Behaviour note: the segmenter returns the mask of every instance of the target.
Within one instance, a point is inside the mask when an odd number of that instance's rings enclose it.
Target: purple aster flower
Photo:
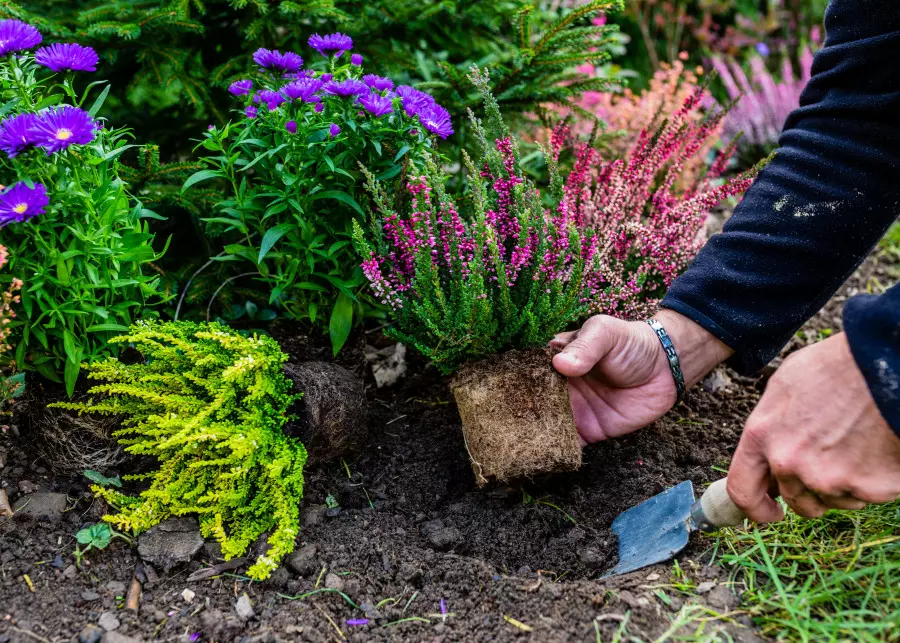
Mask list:
[[[297,125],[296,121],[292,120],[286,123],[285,128],[290,134],[296,134],[298,126]]]
[[[435,103],[418,114],[420,121],[425,129],[443,139],[445,139],[454,133],[450,119],[450,116],[446,109]]]
[[[0,122],[0,149],[7,153],[10,158],[14,158],[28,147],[34,144],[34,139],[31,132],[33,126],[36,118],[34,114],[27,113],[24,113],[9,117]]]
[[[350,97],[364,94],[370,91],[367,85],[361,81],[354,79],[349,79],[339,82],[330,82],[325,85],[324,90],[330,94],[343,97]]]
[[[376,92],[370,92],[368,95],[359,97],[358,101],[369,113],[376,117],[380,117],[393,112],[393,101],[389,98],[382,96]]]
[[[299,72],[303,62],[302,57],[295,53],[291,52],[281,52],[277,50],[269,50],[264,48],[260,48],[253,54],[253,60],[263,69],[284,74]]]
[[[38,49],[35,53],[36,62],[54,72],[69,71],[78,71],[95,72],[98,61],[98,55],[93,48],[74,43],[57,43]]]
[[[329,130],[330,136],[333,137],[337,136],[341,131],[341,128],[336,124],[331,124]]]
[[[334,33],[323,36],[316,34],[309,37],[308,41],[308,45],[317,51],[322,55],[327,57],[329,54],[334,53],[335,57],[339,57],[346,51],[353,49],[353,40],[348,36],[341,33]]]
[[[30,133],[36,145],[45,149],[48,155],[64,150],[74,144],[83,145],[92,142],[95,138],[98,125],[86,111],[70,105],[65,105],[60,107],[51,108],[36,115]]]
[[[363,56],[359,54],[353,54],[351,57],[351,64],[355,66],[361,66],[363,63]]]
[[[393,81],[388,78],[372,74],[369,74],[362,77],[362,81],[373,90],[382,91],[393,89],[394,85]]]
[[[258,91],[253,98],[253,101],[258,104],[265,103],[269,111],[275,111],[285,100],[284,96],[279,92],[265,89]]]
[[[245,108],[245,114],[248,119],[255,119],[258,114],[258,109],[254,106],[250,105]]]
[[[324,105],[321,103],[317,103],[314,108],[314,109],[316,113],[320,113],[324,111]]]
[[[234,82],[229,86],[228,91],[236,96],[241,96],[249,94],[253,87],[253,80],[240,80]]]
[[[329,73],[325,73],[320,76],[322,81],[326,82],[330,82],[333,78],[333,74]]]
[[[44,213],[46,206],[50,203],[44,184],[36,183],[32,189],[25,182],[19,182],[5,190],[0,196],[0,228],[12,222],[21,222],[33,217]]]
[[[281,93],[289,100],[294,101],[299,100],[309,103],[315,103],[320,101],[320,98],[316,95],[318,91],[322,89],[324,82],[319,79],[303,78],[305,79],[295,80],[281,88]]]
[[[38,45],[42,42],[42,37],[38,30],[33,26],[18,20],[12,19],[0,20],[0,56],[32,48]]]
[[[402,85],[396,88],[396,92],[402,99],[402,103],[407,115],[411,117],[422,113],[426,111],[435,104],[434,98],[430,95],[407,85]]]

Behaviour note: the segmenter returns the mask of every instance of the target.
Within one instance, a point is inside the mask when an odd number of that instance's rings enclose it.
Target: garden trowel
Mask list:
[[[612,524],[612,531],[618,536],[619,550],[619,563],[604,576],[612,576],[629,572],[670,559],[687,546],[690,532],[695,530],[712,531],[722,527],[736,526],[742,524],[746,516],[731,500],[726,490],[726,479],[721,479],[711,484],[699,501],[695,501],[692,483],[688,480],[659,494],[620,514]]]

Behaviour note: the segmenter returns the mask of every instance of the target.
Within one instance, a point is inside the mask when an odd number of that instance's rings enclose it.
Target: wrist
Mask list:
[[[697,323],[677,312],[667,309],[660,309],[653,317],[663,325],[677,352],[686,387],[689,388],[698,382],[717,366],[733,354],[733,350]],[[660,345],[660,359],[667,362],[664,351]]]

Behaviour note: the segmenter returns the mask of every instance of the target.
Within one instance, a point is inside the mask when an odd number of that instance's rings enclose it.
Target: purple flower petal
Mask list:
[[[33,217],[44,213],[46,207],[49,203],[46,188],[42,183],[35,183],[33,189],[23,182],[19,182],[6,189],[0,196],[0,228],[12,222],[22,222]]]
[[[99,60],[96,52],[93,48],[74,43],[56,43],[46,47],[42,47],[35,52],[35,58],[36,62],[54,72],[69,71],[80,71],[95,72]]]
[[[0,56],[2,56],[35,47],[42,42],[42,37],[37,28],[31,25],[15,19],[7,19],[0,21]]]
[[[64,150],[74,144],[83,145],[90,143],[95,139],[98,125],[86,111],[70,105],[51,108],[36,115],[29,133],[35,145],[44,148],[48,155]]]
[[[333,53],[335,57],[339,57],[346,51],[353,49],[353,40],[348,36],[341,33],[334,33],[323,36],[316,34],[309,37],[308,41],[308,45],[317,51],[322,55],[327,57],[328,55]]]
[[[369,624],[369,619],[347,619],[346,622],[347,625],[352,627],[357,626],[363,626]]]

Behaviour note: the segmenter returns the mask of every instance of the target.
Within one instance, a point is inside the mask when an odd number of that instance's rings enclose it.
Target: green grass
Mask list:
[[[805,520],[789,512],[784,522],[745,530],[727,530],[721,534],[716,544],[718,563],[730,568],[733,579],[745,586],[741,608],[749,613],[763,634],[779,641],[864,641],[869,642],[900,641],[900,501],[855,512],[830,512],[818,520]]]

